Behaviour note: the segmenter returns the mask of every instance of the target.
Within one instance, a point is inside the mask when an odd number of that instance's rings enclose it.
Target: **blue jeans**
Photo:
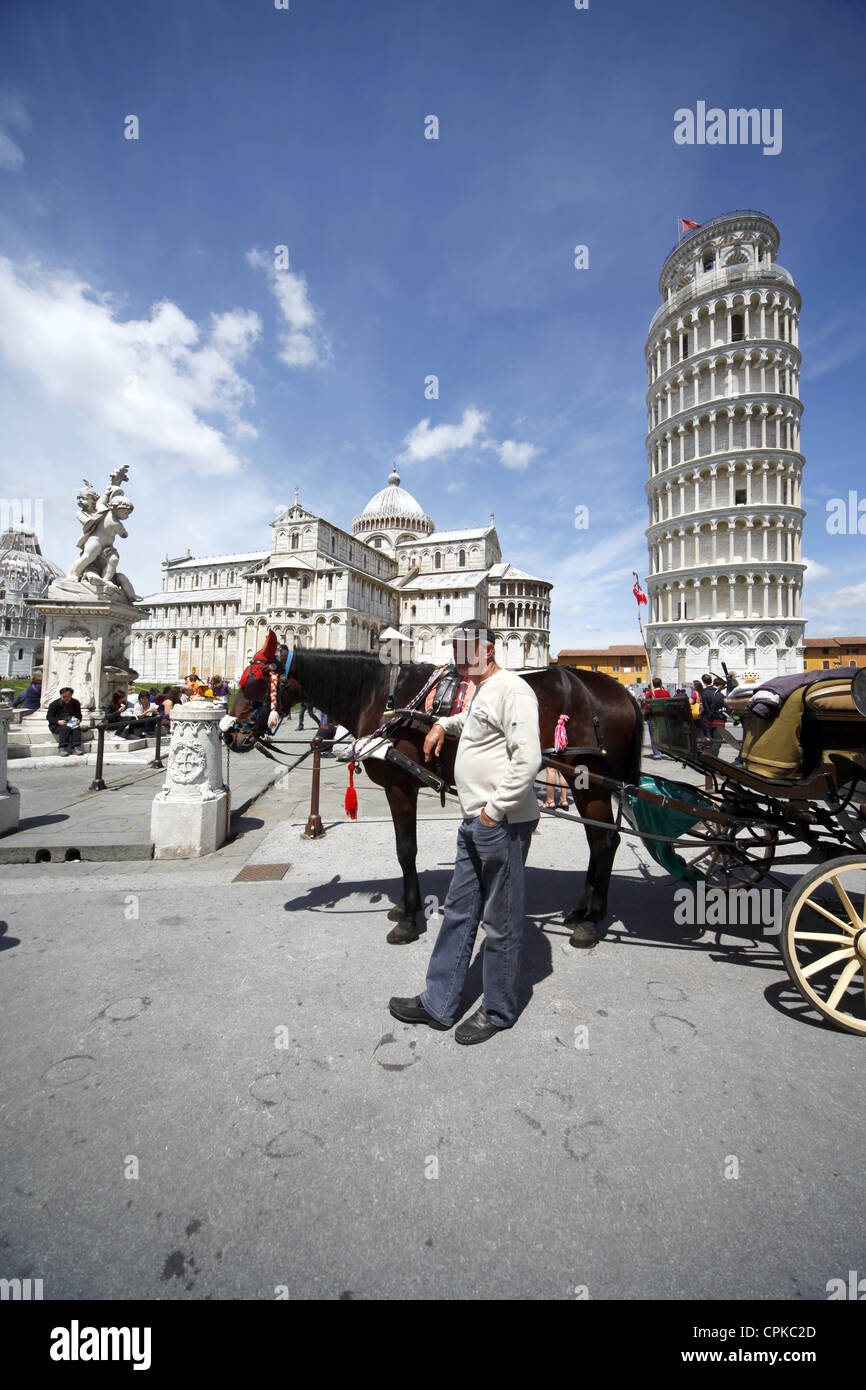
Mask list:
[[[459,827],[453,876],[443,909],[443,919],[428,967],[425,992],[419,997],[423,1007],[448,1028],[456,1021],[479,923],[486,934],[482,950],[483,974],[483,1007],[497,1027],[509,1027],[516,1021],[523,931],[525,862],[536,821],[486,826],[477,817],[465,819]]]

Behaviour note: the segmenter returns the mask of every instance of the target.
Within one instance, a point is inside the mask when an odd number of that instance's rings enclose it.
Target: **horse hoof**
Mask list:
[[[388,919],[394,921],[400,921],[404,919],[405,915],[405,908],[401,903],[397,903],[386,914]]]
[[[398,945],[411,943],[419,939],[420,934],[414,925],[407,925],[399,922],[387,935],[386,940],[390,944]]]
[[[595,932],[589,924],[582,923],[576,926],[569,939],[569,943],[572,947],[581,948],[591,948],[598,944],[601,939],[601,935]]]

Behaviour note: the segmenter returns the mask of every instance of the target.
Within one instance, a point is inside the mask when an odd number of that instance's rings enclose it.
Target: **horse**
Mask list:
[[[610,878],[620,837],[615,827],[610,791],[579,775],[585,769],[632,784],[639,780],[644,718],[637,702],[625,688],[606,674],[559,666],[519,673],[536,695],[539,706],[539,730],[542,749],[552,750],[558,718],[567,714],[569,747],[558,758],[581,817],[604,825],[585,825],[590,857],[580,900],[564,917],[564,924],[572,928],[570,944],[576,947],[593,947],[601,937],[600,925],[606,917]],[[422,689],[437,668],[429,663],[401,662],[394,677],[392,664],[384,665],[377,656],[350,652],[328,652],[296,648],[277,690],[277,712],[284,717],[299,699],[327,713],[330,722],[343,724],[358,740],[373,733],[389,717],[385,706],[399,710]],[[403,878],[402,896],[387,915],[395,924],[385,939],[393,945],[417,941],[422,901],[417,870],[417,801],[420,781],[410,770],[377,757],[365,757],[361,759],[365,774],[385,791],[394,827],[397,855]],[[223,741],[235,752],[246,753],[266,738],[271,704],[270,677],[252,672],[237,694],[222,732]],[[424,769],[423,742],[431,720],[401,720],[388,740],[413,763]],[[457,739],[445,738],[440,771],[449,787],[453,786]]]

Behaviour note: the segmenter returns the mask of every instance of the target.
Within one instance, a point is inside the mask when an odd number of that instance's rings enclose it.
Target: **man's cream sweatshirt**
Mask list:
[[[478,686],[470,705],[458,715],[437,719],[447,736],[459,736],[455,767],[455,780],[463,816],[477,816],[483,810],[492,820],[516,823],[539,819],[539,811],[533,783],[542,765],[537,697],[527,683],[513,672],[500,669]]]

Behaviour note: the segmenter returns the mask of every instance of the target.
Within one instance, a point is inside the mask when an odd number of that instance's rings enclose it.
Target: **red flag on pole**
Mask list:
[[[681,217],[680,220],[683,231],[698,229],[703,225],[690,219]]]
[[[639,582],[636,578],[633,589],[633,593],[637,601],[638,605],[648,603],[647,597],[641,587]]]

